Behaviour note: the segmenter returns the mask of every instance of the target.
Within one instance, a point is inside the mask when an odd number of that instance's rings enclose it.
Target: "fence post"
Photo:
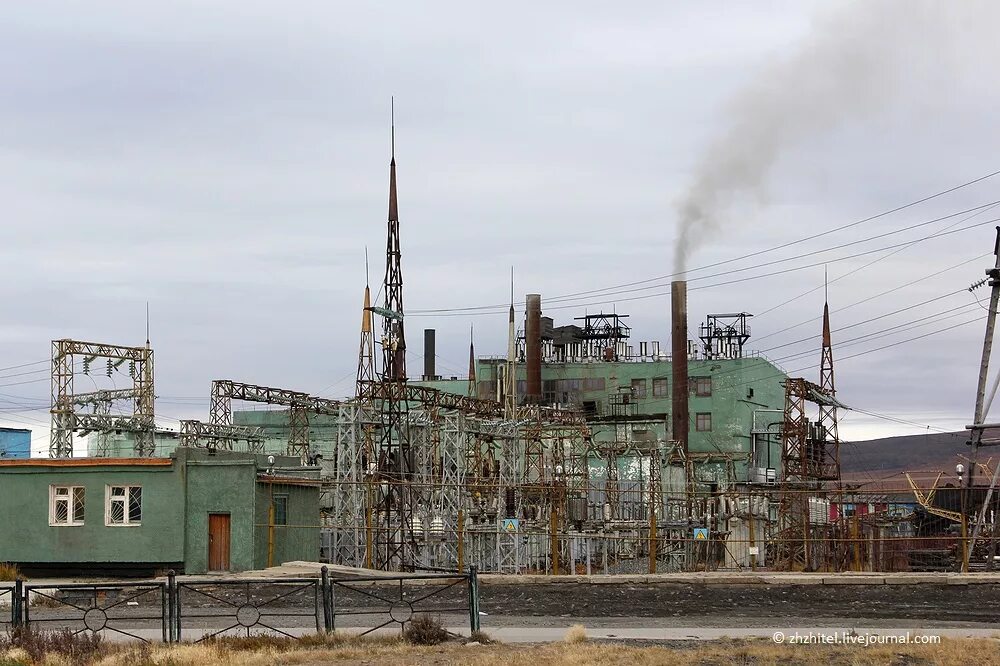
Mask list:
[[[177,586],[175,570],[168,570],[167,579],[168,618],[169,628],[169,638],[170,642],[180,642],[180,620],[179,597]]]
[[[323,601],[324,629],[327,633],[334,631],[333,620],[332,593],[329,576],[329,571],[326,565],[321,568],[321,590]]]
[[[20,611],[19,615],[20,617],[20,625],[26,628],[30,627],[30,589],[24,588],[22,581],[22,587],[24,590],[23,595],[19,597]]]
[[[480,629],[479,604],[479,594],[477,570],[477,565],[470,565],[468,577],[469,602],[470,624],[470,632],[478,632]]]
[[[22,623],[22,609],[24,601],[23,597],[24,593],[23,585],[23,581],[19,576],[15,581],[15,586],[13,591],[13,596],[11,600],[11,619],[12,627],[19,627]]]

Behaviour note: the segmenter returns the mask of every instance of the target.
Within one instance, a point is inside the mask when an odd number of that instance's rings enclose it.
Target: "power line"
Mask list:
[[[893,329],[886,329],[885,331],[881,331],[838,343],[838,347],[849,347],[864,342],[868,342],[873,338],[891,331]],[[807,352],[801,352],[782,357],[777,358],[776,361],[780,362],[792,360],[805,357],[815,352],[811,350]],[[954,317],[950,316],[943,319],[930,321],[897,331],[897,334],[931,324],[940,323]],[[982,321],[982,315],[977,314],[974,318],[963,322],[955,326]],[[898,328],[907,324],[904,324],[893,328]]]
[[[908,247],[918,242],[962,232],[990,224],[1000,222],[1000,217],[956,229],[940,232],[918,239],[812,263],[771,272],[697,286],[689,287],[688,292],[702,290],[776,276],[849,260],[895,248]],[[546,306],[546,311],[570,309],[578,309],[591,306],[600,306],[648,299],[667,295],[671,292],[667,290],[635,296],[596,301],[591,301],[566,305]],[[470,316],[494,316],[508,313],[509,304],[502,310],[476,312],[447,310],[417,310],[407,314],[407,316],[434,316],[439,317]],[[734,270],[729,272],[700,277],[695,279],[705,279],[722,275],[728,275],[734,272],[759,268],[759,265]]]
[[[686,275],[769,253],[845,230],[892,214],[918,205],[986,180],[1000,174],[998,170],[914,201],[844,225],[772,247],[748,253],[737,257],[708,264],[687,271]],[[554,301],[582,295],[597,294],[617,289],[655,282],[683,275],[676,272],[670,274],[597,289],[588,290],[557,296],[547,300]],[[496,308],[506,308],[510,304],[497,304],[486,306],[474,306],[454,308],[410,310],[409,315],[422,315],[440,313],[466,312],[476,310],[486,310]]]
[[[769,308],[754,315],[759,318],[814,292],[827,287],[848,277],[866,269],[888,258],[904,251],[919,241],[914,241],[912,244],[896,249],[861,266],[853,269],[833,279],[816,286],[803,292],[798,295]],[[980,215],[994,208],[994,206],[990,206],[944,227],[942,230],[947,230],[967,220]],[[978,257],[977,259],[989,256],[989,252]]]
[[[895,326],[884,329],[875,333],[867,334],[861,337],[871,336],[890,331],[896,328],[960,310],[967,309],[974,305],[974,303],[967,303],[951,308]],[[897,311],[844,326],[832,329],[831,333],[836,333],[873,322],[899,312],[911,309],[918,306],[912,306]],[[814,341],[822,336],[820,334],[816,334],[801,339],[768,348],[757,350],[763,353],[806,342]],[[842,346],[850,340],[836,342],[838,347]]]
[[[831,313],[838,313],[898,291],[910,286],[937,276],[978,260],[992,253],[986,253],[913,280],[909,280],[897,286],[890,289],[854,302],[831,311]],[[756,338],[758,342],[810,323],[822,320],[821,316],[808,319],[773,332]],[[917,305],[917,306],[943,299],[967,290],[960,289],[926,301]]]

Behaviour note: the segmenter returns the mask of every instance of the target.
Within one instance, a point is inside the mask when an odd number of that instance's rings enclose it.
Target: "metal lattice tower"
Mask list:
[[[822,347],[820,374],[820,386],[824,393],[831,397],[836,397],[832,343],[828,302],[824,302],[823,318]],[[833,404],[820,404],[819,409],[819,422],[825,430],[827,435],[827,453],[835,463],[837,481],[840,477],[839,439],[837,406]]]
[[[364,392],[364,388],[375,381],[374,344],[370,295],[370,287],[366,284],[364,296],[358,364],[356,383],[355,397],[359,398]]]
[[[813,516],[810,510],[811,502],[824,499],[828,493],[823,489],[823,481],[839,481],[839,462],[821,424],[810,424],[806,409],[807,402],[817,404],[820,408],[841,406],[839,402],[818,385],[801,378],[787,378],[785,385],[785,405],[782,429],[782,473],[779,502],[777,563],[788,569],[815,569],[828,564],[829,542],[817,540],[822,534],[824,522],[821,516]]]
[[[476,398],[478,393],[474,345],[474,341],[470,330],[469,372],[468,379],[468,396]]]
[[[155,451],[154,441],[155,421],[154,411],[153,352],[147,339],[145,346],[135,347],[63,339],[52,341],[51,382],[51,419],[50,458],[65,458],[73,456],[73,432],[82,433],[119,431],[133,434],[135,454],[140,457],[152,456]],[[133,385],[131,389],[80,394],[74,394],[75,360],[77,356],[83,357],[85,365],[97,358],[108,359],[109,368],[128,362]],[[126,399],[133,401],[132,415],[109,415],[110,409],[87,413],[78,411],[77,406]]]
[[[374,310],[383,316],[382,352],[383,362],[379,379],[382,387],[379,405],[381,431],[377,455],[377,494],[375,500],[376,521],[373,566],[380,569],[411,569],[418,558],[418,548],[413,529],[413,509],[416,498],[411,484],[413,474],[409,435],[408,405],[405,398],[406,380],[406,351],[403,316],[403,286],[394,147],[394,122],[391,131],[391,152],[385,277],[383,287],[384,307]]]
[[[516,391],[515,364],[516,345],[515,314],[512,293],[508,325],[508,346],[507,361],[505,365],[504,384],[504,412],[507,419],[514,419],[516,415],[517,400]]]

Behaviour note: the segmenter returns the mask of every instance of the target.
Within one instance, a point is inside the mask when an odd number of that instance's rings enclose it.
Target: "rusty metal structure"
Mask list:
[[[745,312],[738,313],[714,314],[707,315],[706,322],[700,326],[699,337],[703,344],[704,354],[706,359],[731,358],[741,358],[743,354],[743,348],[750,337],[750,327],[747,319],[753,316]]]
[[[811,422],[806,408],[809,404],[829,408],[844,407],[820,386],[802,378],[787,378],[785,408],[781,437],[782,441],[782,474],[780,479],[777,552],[775,557],[782,567],[791,570],[814,570],[833,567],[837,554],[830,549],[833,542],[828,510],[830,493],[826,482],[840,482],[838,449],[830,442],[828,429],[818,421]]]
[[[310,455],[309,444],[309,414],[334,415],[338,413],[339,402],[297,391],[226,380],[213,380],[211,389],[210,424],[221,426],[232,426],[232,400],[283,406],[288,408],[289,434],[287,449],[287,455],[299,457],[304,463]]]
[[[73,434],[128,432],[134,437],[135,455],[142,457],[153,455],[155,427],[153,353],[147,338],[145,346],[131,347],[111,344],[63,339],[52,341],[51,372],[51,434],[49,456],[55,458],[73,457]],[[74,378],[79,374],[89,374],[91,363],[98,359],[105,359],[109,375],[127,363],[132,386],[128,389],[100,391],[76,394],[74,390]],[[111,415],[111,405],[132,402],[131,415]],[[79,407],[93,405],[93,413],[82,412]],[[77,369],[76,360],[81,360],[81,367]]]
[[[413,568],[417,553],[413,522],[414,507],[418,499],[411,490],[415,462],[412,456],[408,410],[410,405],[405,398],[407,381],[400,229],[397,196],[396,164],[394,150],[394,121],[391,125],[389,189],[385,271],[383,285],[384,305],[371,310],[383,318],[382,349],[382,364],[372,397],[379,415],[380,426],[374,473],[370,479],[374,497],[373,515],[369,519],[375,521],[375,543],[368,551],[377,568],[407,570]]]

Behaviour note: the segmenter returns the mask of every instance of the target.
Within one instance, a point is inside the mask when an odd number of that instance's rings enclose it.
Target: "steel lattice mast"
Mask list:
[[[413,526],[413,506],[415,499],[410,484],[413,475],[408,426],[408,409],[405,393],[407,379],[405,351],[403,286],[394,147],[394,121],[391,125],[391,149],[385,277],[383,286],[384,306],[373,310],[383,317],[382,355],[383,361],[379,379],[382,386],[380,406],[380,432],[377,473],[376,522],[374,538],[373,566],[383,569],[412,569],[418,556]]]
[[[468,381],[468,395],[474,398],[478,397],[478,392],[475,357],[474,344],[474,333],[470,328],[469,368]]]
[[[836,397],[832,342],[828,302],[824,301],[823,316],[822,345],[820,376],[819,384],[824,393],[832,398]],[[819,422],[826,430],[827,455],[835,465],[836,469],[835,474],[839,482],[841,474],[839,451],[839,437],[837,408],[835,404],[821,404],[819,408]]]

